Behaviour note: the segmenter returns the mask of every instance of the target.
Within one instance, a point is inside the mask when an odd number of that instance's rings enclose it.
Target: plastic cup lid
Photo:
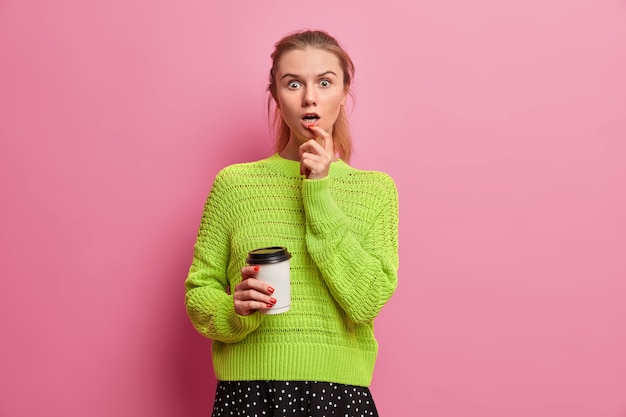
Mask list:
[[[281,262],[290,259],[291,255],[285,247],[273,246],[275,247],[270,247],[260,248],[250,251],[246,260],[248,264],[254,265],[255,264],[268,264]]]

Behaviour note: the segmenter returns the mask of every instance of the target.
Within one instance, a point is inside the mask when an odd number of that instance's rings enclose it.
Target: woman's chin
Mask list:
[[[300,144],[304,143],[312,139],[315,139],[315,135],[312,131],[307,130],[303,132],[297,132],[295,136],[296,136],[297,142]]]

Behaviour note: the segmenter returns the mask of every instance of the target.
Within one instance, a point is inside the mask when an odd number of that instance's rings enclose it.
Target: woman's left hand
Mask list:
[[[299,148],[300,164],[300,171],[302,175],[305,175],[307,179],[321,179],[327,176],[330,168],[330,164],[335,160],[334,151],[333,140],[330,134],[318,126],[312,125],[307,128],[316,134],[316,138],[303,143]]]

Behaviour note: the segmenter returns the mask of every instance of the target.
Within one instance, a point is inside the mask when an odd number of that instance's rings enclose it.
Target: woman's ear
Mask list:
[[[347,102],[347,98],[349,94],[349,87],[345,87],[347,88],[344,88],[343,97],[340,103],[342,105],[340,106],[345,106],[346,102]]]

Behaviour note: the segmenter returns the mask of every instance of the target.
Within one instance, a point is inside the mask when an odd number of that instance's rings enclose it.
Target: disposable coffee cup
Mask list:
[[[277,300],[273,307],[259,310],[265,314],[277,314],[285,312],[290,309],[291,302],[290,279],[290,261],[291,255],[285,247],[280,247],[276,246],[256,249],[249,252],[246,260],[249,265],[254,266],[259,266],[259,270],[256,276],[256,278],[269,284],[274,290],[272,297]]]

